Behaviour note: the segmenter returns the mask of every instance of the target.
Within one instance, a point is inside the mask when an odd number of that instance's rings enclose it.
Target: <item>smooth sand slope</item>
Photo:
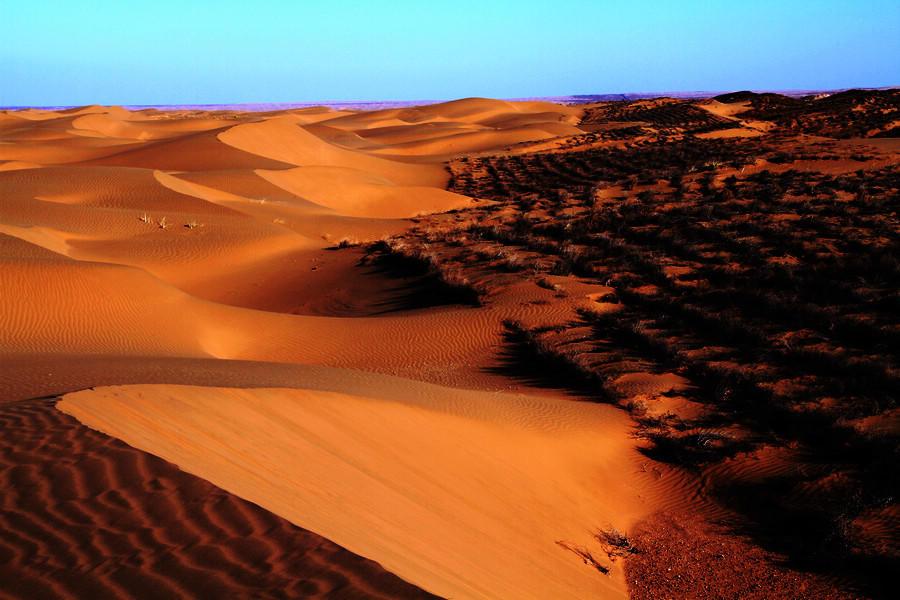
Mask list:
[[[382,564],[389,570],[441,596],[467,598],[584,598],[619,595],[618,584],[584,565],[563,543],[603,556],[593,532],[612,526],[625,530],[648,510],[640,495],[639,459],[623,424],[624,417],[609,407],[530,397],[457,391],[414,383],[402,394],[390,382],[371,381],[374,398],[335,392],[277,389],[248,390],[176,386],[133,386],[102,388],[67,395],[58,407],[88,425],[148,451]]]

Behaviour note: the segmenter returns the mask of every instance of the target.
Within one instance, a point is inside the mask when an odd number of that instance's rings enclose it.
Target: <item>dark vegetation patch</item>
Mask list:
[[[733,128],[740,126],[735,121],[714,115],[690,101],[670,99],[655,99],[657,100],[630,102],[632,101],[612,102],[586,109],[580,127],[590,130],[597,126],[612,122],[643,122],[663,132],[701,133]]]
[[[750,109],[741,113],[741,117],[771,121],[792,132],[812,134],[838,138],[863,137],[891,137],[890,131],[896,130],[896,122],[900,117],[900,89],[883,90],[853,90],[821,96],[813,96],[796,99],[774,94],[753,94],[745,91],[715,98],[723,102],[750,102]]]
[[[759,146],[740,140],[725,140],[685,138],[674,141],[662,140],[637,144],[623,148],[600,148],[569,152],[528,154],[515,156],[464,158],[450,164],[449,190],[478,198],[516,200],[525,206],[534,201],[549,201],[547,208],[564,208],[573,200],[583,202],[592,200],[599,184],[619,182],[627,186],[652,184],[699,172],[711,172],[720,167],[740,167],[750,163],[754,153],[759,151]]]
[[[441,264],[434,253],[421,246],[410,245],[400,240],[388,240],[374,243],[370,245],[364,261],[381,269],[386,274],[394,277],[411,278],[414,282],[408,293],[404,308],[418,308],[448,304],[460,304],[481,307],[485,291],[458,270],[452,270]]]
[[[501,357],[500,366],[493,370],[498,373],[516,378],[534,386],[568,390],[595,400],[613,402],[612,398],[602,390],[603,377],[591,369],[589,364],[580,363],[576,353],[567,353],[551,341],[553,333],[568,329],[565,325],[555,329],[530,329],[515,321],[505,321],[504,326],[504,337],[505,345]]]

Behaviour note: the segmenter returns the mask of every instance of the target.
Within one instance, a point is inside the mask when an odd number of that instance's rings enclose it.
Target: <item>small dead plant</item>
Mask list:
[[[621,532],[613,526],[608,529],[596,531],[595,538],[600,542],[611,561],[626,557],[632,554],[637,554],[638,550],[625,533]]]

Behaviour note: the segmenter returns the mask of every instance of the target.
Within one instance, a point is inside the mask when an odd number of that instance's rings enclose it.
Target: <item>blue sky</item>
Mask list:
[[[438,99],[469,96],[516,97],[609,92],[762,89],[800,89],[900,85],[900,1],[896,0],[670,0],[488,0],[294,1],[256,0],[252,2],[169,0],[151,2],[72,0],[65,2],[0,0],[0,105],[30,105],[294,102],[329,100]]]

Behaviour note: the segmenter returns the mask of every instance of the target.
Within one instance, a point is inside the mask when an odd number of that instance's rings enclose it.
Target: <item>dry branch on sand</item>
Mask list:
[[[591,566],[599,572],[605,575],[609,575],[611,568],[599,562],[587,548],[564,541],[560,540],[555,542],[559,546],[575,554],[587,565]]]

